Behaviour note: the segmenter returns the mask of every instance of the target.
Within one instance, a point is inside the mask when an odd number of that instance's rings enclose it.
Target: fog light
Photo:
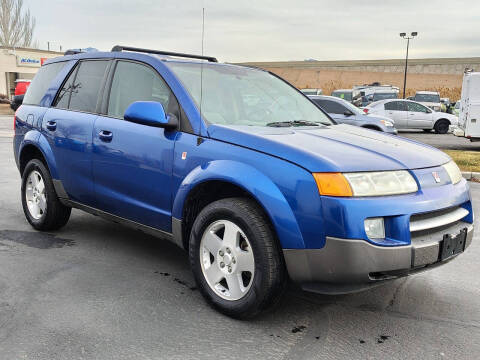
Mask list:
[[[367,236],[371,239],[381,239],[385,238],[384,218],[380,217],[381,218],[370,218],[366,219],[364,223],[365,229]]]

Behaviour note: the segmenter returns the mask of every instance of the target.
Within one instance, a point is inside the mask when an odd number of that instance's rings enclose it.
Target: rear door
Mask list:
[[[417,129],[433,129],[432,111],[425,106],[417,103],[408,101],[407,103],[408,109],[408,128]]]
[[[407,107],[406,102],[402,101],[392,101],[384,103],[385,114],[387,117],[393,119],[395,123],[395,127],[398,129],[408,128],[408,124]]]
[[[43,122],[43,131],[49,142],[55,157],[59,179],[70,199],[83,204],[94,206],[94,192],[92,174],[92,135],[94,122],[97,116],[99,101],[110,60],[85,60],[79,62],[65,81],[55,100],[54,105],[46,112]]]
[[[130,61],[119,60],[116,64],[108,96],[104,100],[108,104],[105,116],[97,117],[93,131],[93,174],[95,181],[95,191],[98,208],[109,213],[146,225],[169,232],[171,232],[171,188],[174,144],[178,132],[126,121],[123,117],[126,108],[135,101],[156,101],[162,104],[166,113],[176,115],[180,120],[179,105],[170,88],[155,70],[146,64]]]

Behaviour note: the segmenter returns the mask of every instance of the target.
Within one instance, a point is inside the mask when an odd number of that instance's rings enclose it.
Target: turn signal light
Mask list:
[[[353,195],[352,190],[346,178],[340,173],[313,173],[313,176],[316,182],[320,195],[332,196],[345,197],[349,197]]]

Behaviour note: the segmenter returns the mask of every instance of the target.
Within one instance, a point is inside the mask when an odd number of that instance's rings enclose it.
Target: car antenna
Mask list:
[[[202,113],[203,93],[203,60],[201,63],[201,68],[200,87],[200,106],[199,104],[200,119],[202,119]],[[204,34],[205,14],[205,7],[203,7],[202,10],[202,30],[201,47],[201,51],[202,57],[204,54]]]

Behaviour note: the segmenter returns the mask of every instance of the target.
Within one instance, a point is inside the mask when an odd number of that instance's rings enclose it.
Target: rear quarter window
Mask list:
[[[37,73],[28,88],[23,101],[23,104],[32,105],[40,105],[42,99],[49,87],[52,82],[59,73],[68,62],[58,62],[42,66]]]

